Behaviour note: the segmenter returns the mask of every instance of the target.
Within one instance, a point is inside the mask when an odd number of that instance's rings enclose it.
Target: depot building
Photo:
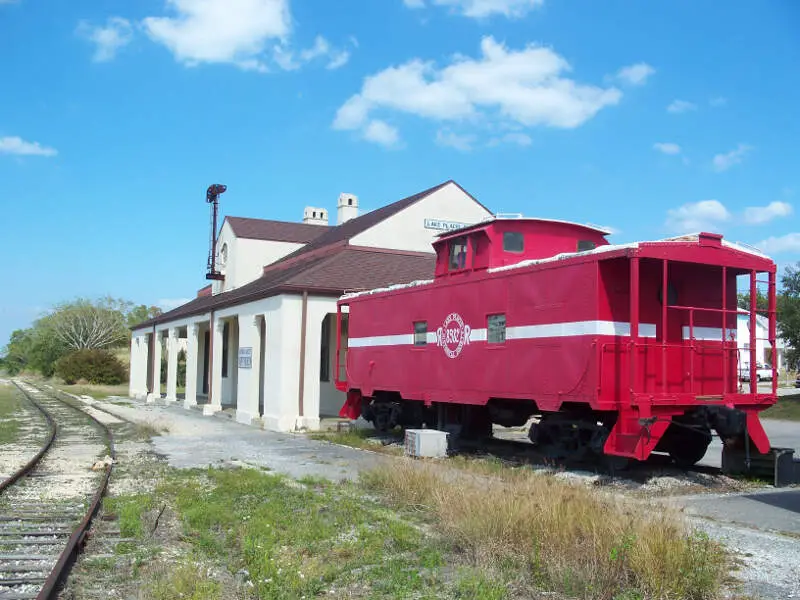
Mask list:
[[[344,376],[344,352],[336,365],[336,301],[344,293],[433,278],[435,257],[431,244],[442,231],[479,222],[492,213],[452,180],[359,216],[358,196],[343,193],[338,197],[336,225],[331,224],[326,208],[306,207],[301,223],[226,216],[220,228],[216,245],[216,261],[223,278],[200,290],[194,300],[133,328],[130,361],[130,397],[152,401],[162,397],[161,362],[167,356],[166,401],[182,402],[185,408],[199,407],[207,415],[223,410],[233,412],[237,421],[279,431],[318,428],[322,417],[337,416],[345,397],[334,385],[336,369]],[[178,396],[178,354],[183,348],[186,354],[185,394]],[[346,347],[346,330],[341,333]]]

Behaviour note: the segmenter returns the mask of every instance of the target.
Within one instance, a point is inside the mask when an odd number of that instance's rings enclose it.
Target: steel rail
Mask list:
[[[44,416],[49,426],[49,431],[48,436],[45,442],[36,454],[24,465],[0,483],[0,493],[15,483],[22,477],[32,471],[50,449],[55,439],[57,431],[57,426],[51,414],[32,398],[26,394],[19,385],[14,382],[23,394]]]
[[[29,383],[34,388],[59,401],[92,420],[100,427],[107,437],[109,445],[109,455],[112,459],[112,464],[107,465],[102,480],[93,497],[90,507],[78,525],[68,539],[64,549],[60,554],[53,569],[45,580],[37,596],[37,600],[54,600],[61,585],[68,575],[86,538],[92,520],[101,506],[102,499],[106,492],[113,466],[113,462],[116,458],[113,434],[107,426],[91,414],[59,397],[60,391],[47,392]],[[15,381],[15,384],[29,400],[33,401],[26,391]]]

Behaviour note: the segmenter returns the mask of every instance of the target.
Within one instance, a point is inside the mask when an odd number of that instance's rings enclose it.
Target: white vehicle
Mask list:
[[[772,370],[771,366],[756,362],[756,382],[765,381],[772,381]],[[745,364],[740,367],[740,381],[750,381],[750,369],[749,364]]]

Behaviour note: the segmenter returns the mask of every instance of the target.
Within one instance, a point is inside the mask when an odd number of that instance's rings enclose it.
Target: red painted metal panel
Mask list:
[[[755,271],[770,273],[770,338],[774,340],[774,263],[764,257],[726,247],[717,236],[703,236],[701,240],[644,244],[506,269],[467,269],[456,276],[441,274],[432,283],[347,298],[339,303],[349,305],[349,346],[347,352],[347,378],[340,387],[370,397],[380,391],[399,392],[403,399],[481,405],[493,398],[533,400],[541,411],[558,411],[564,402],[583,404],[599,411],[619,411],[619,421],[605,447],[611,452],[640,458],[652,451],[673,416],[699,405],[742,407],[757,411],[775,402],[775,393],[759,394],[752,376],[749,393],[738,393],[737,307],[736,276],[751,274],[751,291],[755,283]],[[499,242],[489,227],[481,229],[475,248],[484,266],[497,265]],[[505,315],[505,340],[496,344],[487,339],[495,315]],[[418,322],[426,324],[425,344],[415,345],[415,326]],[[352,414],[357,397],[350,395],[343,411]],[[639,420],[653,416],[655,421],[645,425]],[[755,347],[753,326],[750,343]]]

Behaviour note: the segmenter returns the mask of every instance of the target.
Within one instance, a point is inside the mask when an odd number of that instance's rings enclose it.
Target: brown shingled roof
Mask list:
[[[184,305],[135,326],[138,329],[234,305],[253,301],[287,292],[299,292],[303,290],[322,295],[338,296],[347,291],[368,289],[409,282],[433,277],[435,260],[433,254],[388,251],[374,248],[340,246],[331,252],[271,270],[258,279],[239,288],[212,296],[196,298]]]
[[[329,227],[309,224],[228,216],[224,219],[229,223],[234,234],[239,238],[307,244],[328,231]]]

